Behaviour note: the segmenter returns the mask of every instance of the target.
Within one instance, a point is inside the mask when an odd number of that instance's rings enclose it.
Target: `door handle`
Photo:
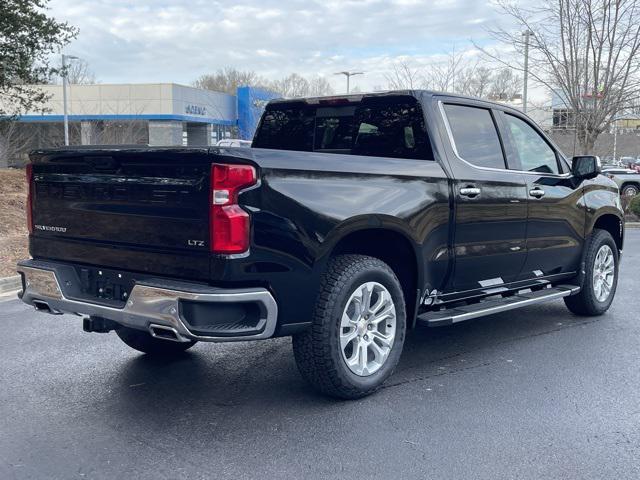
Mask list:
[[[545,191],[538,187],[534,188],[529,191],[530,196],[537,198],[540,198],[544,196],[545,195]]]
[[[472,198],[479,195],[481,192],[480,188],[474,187],[464,187],[460,189],[460,194],[464,196],[466,196]]]

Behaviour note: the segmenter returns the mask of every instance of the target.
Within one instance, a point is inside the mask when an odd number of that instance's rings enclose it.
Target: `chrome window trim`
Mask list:
[[[488,171],[521,173],[523,174],[541,176],[547,176],[561,178],[567,178],[571,176],[571,173],[557,174],[526,171],[517,169],[505,168],[504,169],[498,168],[478,166],[463,158],[461,156],[458,151],[452,131],[444,106],[445,102],[442,100],[438,100],[438,104],[441,116],[445,126],[450,144],[454,153],[458,159],[475,169]],[[479,106],[475,106],[462,103],[454,103],[457,105],[466,106],[470,108],[484,108],[487,110],[491,110],[491,108]]]

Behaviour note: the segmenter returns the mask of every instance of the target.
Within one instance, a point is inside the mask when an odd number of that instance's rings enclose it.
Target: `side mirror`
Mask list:
[[[599,157],[595,156],[583,155],[585,156],[574,156],[572,160],[572,173],[575,178],[580,179],[588,179],[595,178],[601,171],[601,165]]]

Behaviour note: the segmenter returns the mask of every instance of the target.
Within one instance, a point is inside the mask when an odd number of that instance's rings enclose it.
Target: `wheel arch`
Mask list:
[[[340,230],[340,234],[333,236],[330,247],[326,252],[327,259],[339,254],[359,254],[371,256],[380,259],[389,265],[398,278],[402,287],[405,300],[407,315],[407,325],[410,329],[415,324],[415,317],[424,273],[419,261],[418,244],[407,231],[396,225],[382,223],[378,225],[371,225],[370,221],[363,223],[355,221],[343,226]]]
[[[591,228],[588,233],[592,233],[594,229],[601,229],[609,232],[613,238],[615,242],[619,252],[623,250],[624,236],[624,221],[617,213],[609,212],[604,212],[594,218]]]

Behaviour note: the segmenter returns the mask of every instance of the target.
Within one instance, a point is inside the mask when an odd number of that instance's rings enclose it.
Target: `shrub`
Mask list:
[[[638,217],[640,217],[640,195],[636,195],[630,200],[629,207],[629,211]]]

